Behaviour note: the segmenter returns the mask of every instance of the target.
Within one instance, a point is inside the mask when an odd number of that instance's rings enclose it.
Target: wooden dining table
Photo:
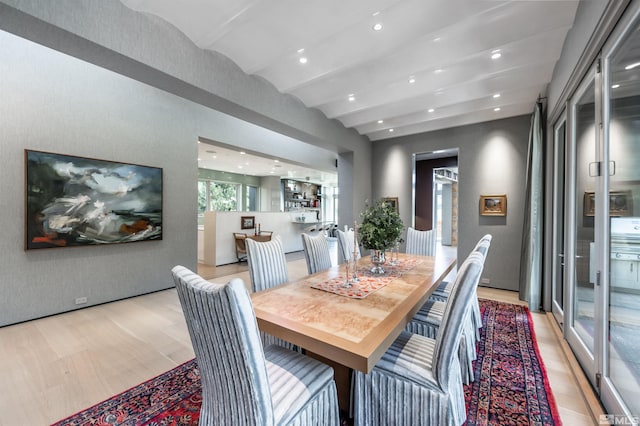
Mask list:
[[[456,258],[438,255],[434,257],[399,254],[399,260],[408,266],[400,273],[390,278],[383,275],[378,279],[386,279],[387,284],[363,298],[354,298],[311,287],[326,282],[335,282],[346,277],[344,265],[339,265],[293,282],[255,293],[251,297],[259,328],[264,331],[301,347],[308,354],[328,363],[334,367],[341,406],[348,405],[348,391],[343,388],[349,386],[349,369],[369,372],[431,294],[455,266]],[[358,271],[364,281],[376,280],[376,275],[369,272],[370,258],[364,257],[358,261]]]

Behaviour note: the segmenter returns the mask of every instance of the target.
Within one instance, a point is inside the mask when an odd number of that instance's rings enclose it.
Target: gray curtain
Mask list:
[[[528,302],[530,311],[539,311],[541,307],[542,286],[543,204],[543,128],[542,103],[537,101],[532,117],[529,139],[526,178],[525,205],[522,244],[522,253],[520,269],[519,298]]]

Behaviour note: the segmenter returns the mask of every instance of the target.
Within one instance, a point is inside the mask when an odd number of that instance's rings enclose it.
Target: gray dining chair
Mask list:
[[[277,236],[270,241],[264,242],[259,242],[248,238],[246,241],[247,260],[252,290],[255,292],[260,291],[288,282],[289,278],[286,258],[281,238]]]
[[[296,352],[274,345],[263,348],[260,341],[256,319],[247,289],[241,279],[234,279],[226,284],[209,283],[185,267],[177,266],[172,269],[172,273],[194,350],[202,384],[202,402],[199,421],[200,425],[332,425],[339,426],[339,412],[336,389],[332,368],[318,361]]]
[[[405,251],[407,254],[411,254],[427,256],[435,256],[435,233],[433,230],[425,231],[417,230],[411,227],[407,228],[407,234],[406,247]]]
[[[476,256],[464,262],[459,269],[442,321],[435,339],[403,331],[369,373],[355,371],[353,402],[355,426],[396,425],[443,425],[460,426],[466,419],[466,412],[462,379],[457,353],[465,320],[469,311],[468,307],[481,273],[482,265]]]
[[[483,255],[483,261],[486,260],[492,239],[492,234],[486,234],[478,241],[472,252],[478,252]],[[444,282],[432,293],[431,298],[442,301],[446,301],[451,290],[452,282]],[[476,299],[473,303],[473,313],[472,320],[476,327],[476,338],[479,338],[479,331],[482,327],[482,319],[479,304]]]
[[[357,239],[354,238],[354,230],[352,229],[342,231],[338,229],[336,232],[338,241],[338,245],[339,263],[345,262],[346,260],[353,261],[354,253],[354,245],[355,249],[356,260],[360,259],[361,255],[360,248]]]
[[[289,281],[287,263],[280,236],[276,236],[270,241],[260,242],[247,238],[246,240],[247,260],[252,291],[256,292],[265,290]],[[265,332],[260,331],[264,347],[274,343],[292,350],[299,350],[298,347],[286,341]]]
[[[434,338],[436,337],[442,322],[448,301],[442,301],[431,298],[429,298],[426,303],[422,306],[407,325],[404,330],[427,337]],[[477,341],[475,324],[472,319],[473,301],[470,301],[468,309],[469,311],[464,322],[458,353],[459,362],[461,370],[461,375],[463,383],[468,384],[474,381],[473,362],[477,359],[476,346]],[[466,260],[467,261],[473,260],[484,266],[484,258],[479,252],[472,252]],[[478,297],[473,297],[476,301]]]
[[[329,246],[325,234],[310,235],[305,233],[301,234],[303,246],[308,273],[311,274],[331,268],[332,264]]]

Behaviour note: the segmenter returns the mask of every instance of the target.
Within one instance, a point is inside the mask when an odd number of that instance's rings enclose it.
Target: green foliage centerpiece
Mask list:
[[[366,208],[361,214],[362,222],[358,231],[359,237],[363,247],[371,250],[371,256],[372,262],[375,266],[371,271],[378,274],[384,273],[384,269],[380,266],[385,263],[385,251],[394,246],[396,242],[400,239],[404,226],[398,213],[394,207],[383,200],[379,200],[374,204]]]

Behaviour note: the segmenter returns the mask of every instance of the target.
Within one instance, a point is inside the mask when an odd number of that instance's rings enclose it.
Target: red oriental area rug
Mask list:
[[[476,381],[465,388],[467,411],[467,425],[562,425],[537,346],[531,315],[526,307],[490,301],[480,299],[484,327],[481,331],[481,339],[478,349],[478,358],[474,365]],[[201,400],[201,386],[196,361],[191,360],[161,375],[56,423],[53,425],[93,425],[97,426],[128,425],[197,425]]]

